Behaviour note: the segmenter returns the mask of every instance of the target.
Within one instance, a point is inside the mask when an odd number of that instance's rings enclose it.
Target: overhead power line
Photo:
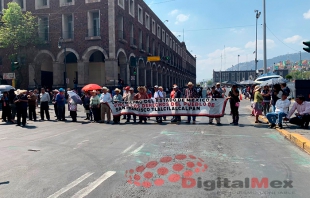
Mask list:
[[[221,29],[229,29],[234,28],[247,27],[251,27],[256,25],[244,25],[242,26],[237,26],[223,27],[214,28],[200,29],[185,30],[184,30],[185,32],[202,31],[214,30]],[[174,31],[177,32],[184,32],[182,31]]]

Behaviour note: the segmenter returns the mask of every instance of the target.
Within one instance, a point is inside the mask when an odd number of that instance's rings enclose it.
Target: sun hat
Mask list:
[[[188,82],[187,86],[193,86],[194,84],[192,82]]]
[[[216,83],[216,85],[220,85],[220,83]]]
[[[121,90],[117,88],[113,91],[117,92],[121,92]]]
[[[98,93],[96,92],[98,91],[95,90],[91,91],[91,93]]]
[[[173,88],[178,88],[178,86],[176,85],[174,85]]]
[[[261,89],[262,88],[258,85],[256,85],[254,89],[254,93],[255,92]]]
[[[126,90],[130,90],[130,86],[126,86],[125,89]]]
[[[102,90],[108,90],[108,88],[106,87],[102,87]]]
[[[140,89],[144,89],[142,90],[146,91],[146,88],[143,86],[141,86],[137,88],[138,92]]]
[[[155,85],[154,88],[158,88],[158,85]]]

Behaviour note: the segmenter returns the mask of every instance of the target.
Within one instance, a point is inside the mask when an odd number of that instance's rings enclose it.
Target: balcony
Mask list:
[[[85,40],[99,40],[101,39],[100,32],[100,28],[90,28],[92,29],[88,29],[86,35]]]
[[[118,35],[118,38],[119,42],[124,43],[122,44],[127,44],[128,42],[126,40],[126,36],[124,31],[120,30],[117,31]]]
[[[62,33],[62,37],[64,40],[64,42],[70,42],[74,40],[74,31],[63,31]]]
[[[131,37],[130,38],[130,47],[134,49],[137,49],[136,40],[135,38]]]

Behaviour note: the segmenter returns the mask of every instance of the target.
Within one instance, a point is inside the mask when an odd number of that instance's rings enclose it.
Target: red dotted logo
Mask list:
[[[138,166],[134,169],[126,170],[125,172],[125,176],[129,184],[133,184],[137,186],[141,186],[147,188],[149,188],[154,185],[157,186],[162,186],[166,183],[169,182],[173,183],[181,181],[181,178],[190,178],[195,175],[193,174],[205,172],[208,168],[207,164],[203,160],[192,155],[179,154],[172,157],[169,156],[163,157],[158,161],[151,161],[143,165]]]

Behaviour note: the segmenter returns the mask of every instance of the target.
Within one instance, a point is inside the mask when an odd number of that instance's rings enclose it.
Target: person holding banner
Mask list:
[[[174,91],[173,98],[181,98],[182,94],[177,85],[174,85],[173,88],[173,93]],[[177,122],[181,122],[181,116],[174,116],[172,120],[170,121],[173,123]]]
[[[140,92],[138,93],[134,96],[134,100],[140,100],[149,99],[147,92],[146,93],[147,89],[144,87],[139,87],[136,89]],[[147,124],[147,120],[146,116],[139,116],[139,123],[142,123],[143,120],[145,124],[146,122]]]
[[[124,101],[128,101],[127,98],[128,94],[130,93],[129,88],[130,90],[130,86],[126,86],[123,90],[123,99]],[[125,116],[124,114],[122,119],[126,119],[126,114]],[[114,98],[114,95],[113,96]]]
[[[162,92],[160,91],[158,86],[156,84],[154,87],[155,92],[154,93],[154,98],[157,102],[159,99],[163,99],[164,97]],[[158,123],[162,123],[162,118],[161,116],[157,116],[156,118],[156,122]]]
[[[120,94],[121,90],[117,88],[114,90],[115,94],[113,97],[113,102],[119,102],[123,101],[123,98]],[[112,124],[120,124],[120,118],[121,116],[120,115],[114,116],[113,114],[113,121],[114,123]]]
[[[222,94],[221,93],[217,91],[215,86],[214,85],[211,89],[210,96],[212,98],[222,98]],[[221,125],[220,120],[221,122],[220,118],[215,118],[216,120],[217,125]],[[213,124],[213,119],[214,119],[213,117],[209,117],[209,124]]]
[[[125,99],[125,101],[133,101],[134,99],[135,94],[134,93],[134,89],[132,86],[129,90],[129,95],[128,93]],[[131,115],[127,115],[127,119],[126,123],[130,123]],[[135,124],[136,122],[136,116],[134,113],[133,118]]]
[[[240,102],[239,95],[239,90],[237,89],[237,85],[233,85],[230,92],[229,91],[228,97],[230,100],[230,104],[232,116],[233,122],[229,124],[231,124],[238,125],[239,117],[239,113],[238,111]]]
[[[101,117],[101,122],[104,123],[105,121],[105,114],[107,114],[107,123],[110,123],[111,119],[111,115],[110,108],[108,104],[108,103],[112,101],[112,99],[111,95],[108,91],[108,88],[107,87],[103,87],[102,90],[103,92],[100,97],[101,109],[100,113]]]
[[[190,99],[195,98],[199,98],[199,96],[196,90],[196,89],[193,88],[194,84],[191,82],[189,82],[187,86],[189,87],[185,90],[185,98]],[[191,120],[192,117],[193,120],[193,124],[197,123],[196,122],[196,116],[188,116],[187,122],[185,123],[190,124]]]

